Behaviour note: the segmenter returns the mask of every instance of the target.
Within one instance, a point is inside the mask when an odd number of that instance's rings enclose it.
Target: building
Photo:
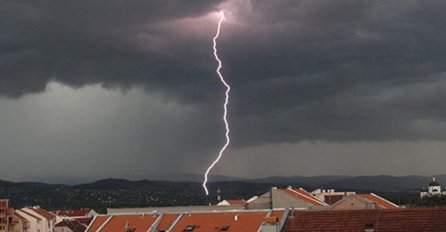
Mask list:
[[[264,194],[248,202],[247,207],[249,209],[265,209],[288,208],[293,208],[308,209],[318,207],[323,207],[328,206],[328,204],[314,197],[313,195],[302,188],[293,188],[290,186],[284,189],[279,189],[275,187],[271,188],[271,190]]]
[[[355,192],[337,192],[333,189],[321,189],[320,188],[313,190],[311,193],[315,198],[328,204],[331,205],[344,198],[352,194],[355,194]]]
[[[14,209],[9,207],[9,200],[7,199],[0,199],[0,232],[4,232],[21,231],[20,226],[25,223],[20,218],[16,217],[14,213]]]
[[[398,209],[399,206],[375,194],[371,193],[369,194],[351,194],[328,207],[329,210],[354,210],[375,209]]]
[[[91,221],[97,214],[94,210],[86,208],[82,208],[84,209],[68,210],[62,210],[52,211],[51,213],[55,215],[56,217],[56,223],[58,223],[64,220],[76,220],[83,224],[83,225],[88,226]]]
[[[54,231],[55,232],[83,232],[86,230],[86,226],[77,220],[69,219],[65,219],[55,224]]]
[[[14,213],[13,209],[9,208],[9,200],[7,199],[0,199],[0,232],[6,232],[10,231],[10,228],[12,221]]]
[[[225,210],[221,211],[195,212],[161,213],[156,212],[149,214],[144,213],[97,215],[85,232],[113,232],[117,231],[128,232],[148,231],[159,232],[163,231],[176,232],[198,232],[221,231],[229,231],[250,232],[267,231],[276,232],[281,231],[287,219],[288,211],[280,210]]]
[[[27,232],[29,231],[30,223],[29,221],[19,215],[15,214],[15,217],[17,222],[14,226],[13,231],[16,232]]]
[[[290,212],[288,219],[283,231],[286,232],[327,232],[331,231],[372,232],[405,232],[409,231],[426,232],[433,232],[446,231],[446,208],[417,208],[415,209],[401,209],[379,210],[353,210],[331,211],[300,211]]]
[[[29,221],[29,228],[28,232],[53,232],[54,230],[54,226],[56,223],[56,216],[41,208],[37,206],[33,206],[35,207],[25,207],[15,211],[20,217],[24,218]]]
[[[225,200],[221,201],[216,205],[221,206],[232,206],[236,205],[241,206],[246,206],[247,204],[247,202],[243,199],[228,199],[230,200]]]
[[[442,191],[442,189],[440,185],[435,179],[435,177],[433,177],[431,182],[430,183],[428,187],[428,191],[427,192],[425,191],[420,192],[420,198],[427,197],[439,196],[446,195],[446,191]]]
[[[10,207],[9,206],[9,200],[7,199],[0,199],[0,232],[27,232],[29,227],[29,221],[19,215],[15,214],[14,209]]]
[[[35,216],[34,215],[20,209],[16,209],[18,210],[15,210],[15,214],[19,217],[24,218],[27,222],[27,231],[30,232],[41,232],[42,230],[42,221],[39,217]]]

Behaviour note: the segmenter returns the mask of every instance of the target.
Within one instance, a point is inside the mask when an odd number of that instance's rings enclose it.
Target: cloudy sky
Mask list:
[[[86,178],[119,177],[138,179],[156,175],[204,172],[224,142],[224,126],[221,118],[224,89],[215,73],[216,63],[212,54],[212,42],[221,9],[226,14],[218,44],[224,75],[232,87],[229,116],[233,142],[221,162],[211,173],[252,178],[273,175],[327,175],[332,174],[355,175],[434,175],[446,172],[446,14],[445,1],[386,0],[378,1],[356,0],[223,0],[219,1],[197,0],[83,0],[71,1],[49,0],[1,0],[0,8],[0,178],[10,180],[42,180],[60,177]]]

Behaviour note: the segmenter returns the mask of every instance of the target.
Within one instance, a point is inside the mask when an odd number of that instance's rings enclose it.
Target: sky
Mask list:
[[[90,180],[109,177],[139,179],[162,175],[204,172],[225,142],[222,118],[224,90],[215,72],[216,62],[212,53],[212,39],[215,34],[220,11],[224,11],[226,16],[218,42],[219,56],[223,62],[222,73],[232,88],[228,114],[232,142],[221,161],[210,173],[249,178],[300,175],[427,175],[445,174],[446,124],[446,2],[430,0],[284,0],[280,1],[258,0],[149,0],[83,0],[71,1],[49,0],[2,0],[0,7],[0,178],[8,180],[53,180],[59,178],[82,178]]]

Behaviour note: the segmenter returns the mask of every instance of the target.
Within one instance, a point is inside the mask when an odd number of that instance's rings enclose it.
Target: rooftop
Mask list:
[[[369,194],[358,194],[358,196],[359,196],[375,203],[381,206],[386,209],[395,209],[399,208],[398,205],[395,204],[375,194],[371,193]]]
[[[284,230],[286,232],[311,232],[334,231],[352,232],[365,231],[366,228],[370,229],[374,228],[374,232],[390,231],[394,232],[419,231],[429,232],[446,231],[446,208],[420,208],[416,209],[397,209],[375,210],[358,210],[326,211],[294,211],[294,217],[289,218]]]
[[[313,205],[318,206],[327,206],[327,204],[326,203],[319,200],[312,195],[308,192],[301,188],[295,189],[294,189],[290,187],[283,189],[279,189],[285,192],[294,197],[307,202]]]

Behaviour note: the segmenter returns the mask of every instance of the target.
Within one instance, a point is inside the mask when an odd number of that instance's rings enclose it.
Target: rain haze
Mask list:
[[[47,181],[66,178],[93,179],[108,177],[142,179],[162,175],[189,173],[201,174],[215,158],[224,140],[224,125],[221,119],[224,90],[215,72],[216,64],[212,52],[212,42],[221,9],[226,16],[218,43],[219,54],[223,62],[222,72],[232,88],[229,109],[232,142],[220,163],[212,170],[213,174],[253,178],[277,175],[433,175],[446,173],[446,39],[446,2],[429,0],[374,1],[358,0],[289,0],[277,1],[255,0],[199,1],[168,0],[83,0],[71,1],[49,0],[0,0],[0,179],[17,181],[32,180]]]

